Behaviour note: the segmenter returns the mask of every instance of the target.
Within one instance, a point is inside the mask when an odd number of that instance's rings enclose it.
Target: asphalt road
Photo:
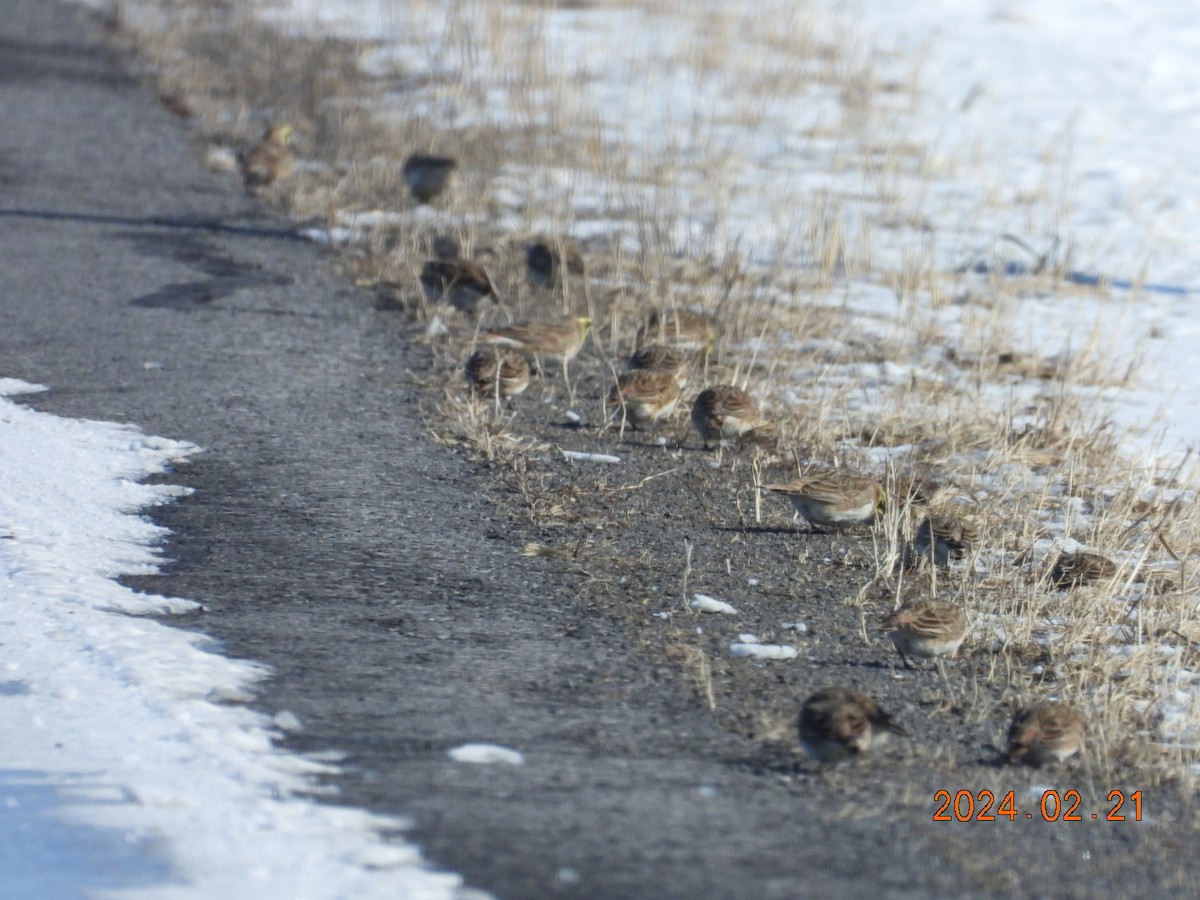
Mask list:
[[[411,817],[429,858],[502,897],[739,897],[987,895],[1020,891],[1037,896],[1197,895],[1192,826],[1103,829],[1055,824],[935,824],[924,796],[902,809],[877,808],[846,785],[855,775],[797,775],[754,766],[751,742],[717,729],[668,664],[642,657],[619,630],[582,622],[570,601],[574,583],[522,562],[520,527],[490,497],[495,488],[483,467],[424,437],[414,377],[427,362],[420,347],[406,347],[366,298],[335,277],[330,260],[248,199],[232,179],[201,168],[202,146],[107,50],[84,13],[48,0],[5,0],[0,29],[0,373],[52,386],[29,403],[56,414],[120,420],[209,449],[177,477],[198,493],[157,515],[176,532],[168,574],[138,582],[148,590],[201,599],[206,609],[181,621],[218,638],[230,653],[267,662],[277,673],[258,700],[266,710],[292,710],[306,727],[292,742],[298,750],[338,749],[348,753],[348,772],[336,781],[345,801]],[[469,741],[494,741],[523,751],[522,768],[467,766],[449,762],[445,749]]]

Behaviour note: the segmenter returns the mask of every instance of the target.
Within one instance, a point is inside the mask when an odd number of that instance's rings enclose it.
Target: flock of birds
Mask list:
[[[675,412],[688,382],[692,356],[709,354],[719,335],[709,317],[690,310],[653,311],[637,333],[638,346],[606,398],[606,405],[633,429],[651,426]],[[475,396],[507,402],[524,392],[545,359],[558,361],[573,401],[569,365],[583,347],[593,322],[584,315],[514,323],[481,332],[463,371]],[[809,755],[823,762],[835,762],[861,754],[890,734],[909,734],[868,695],[849,687],[827,687],[806,698],[798,717],[799,741]],[[884,487],[872,476],[840,468],[811,472],[795,481],[763,485],[763,489],[788,499],[813,530],[840,530],[876,521],[888,502]],[[1070,757],[1082,747],[1086,724],[1081,712],[1064,702],[1045,701],[1021,709],[1009,724],[1006,759],[1036,766]],[[904,605],[887,617],[882,626],[907,668],[912,657],[939,660],[957,653],[970,628],[962,607],[923,598]],[[496,302],[496,289],[483,266],[462,257],[456,240],[441,238],[434,243],[434,258],[425,263],[419,277],[426,296],[466,314],[479,314]],[[691,422],[706,448],[722,442],[739,442],[774,431],[746,390],[727,384],[704,388],[692,401]],[[916,558],[944,568],[971,555],[979,540],[978,524],[968,517],[931,513],[918,525],[912,547]],[[237,156],[245,187],[253,192],[289,175],[295,167],[290,147],[294,130],[287,124],[270,126],[260,142]],[[525,250],[528,279],[545,288],[561,288],[568,279],[586,278],[585,260],[575,245],[538,241]],[[430,203],[445,190],[457,162],[450,157],[416,153],[407,159],[401,172],[410,191],[419,203]],[[1060,555],[1050,576],[1055,586],[1068,588],[1116,575],[1116,565],[1102,556],[1081,552]]]

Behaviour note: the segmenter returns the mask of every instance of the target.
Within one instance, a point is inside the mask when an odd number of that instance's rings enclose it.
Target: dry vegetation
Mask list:
[[[729,484],[745,547],[765,523],[786,524],[786,506],[758,496],[755,486],[815,464],[860,467],[886,479],[890,501],[883,523],[863,539],[789,538],[793,565],[855,580],[844,607],[859,624],[863,645],[876,641],[874,614],[915,595],[936,594],[970,611],[974,668],[959,684],[950,668],[944,696],[996,731],[1019,701],[1051,695],[1077,703],[1091,719],[1087,756],[1092,772],[1117,773],[1138,765],[1189,784],[1199,723],[1186,694],[1200,633],[1191,565],[1198,523],[1185,472],[1147,473],[1119,455],[1120,438],[1087,388],[1123,385],[1133,364],[1113,367],[1101,333],[1082,334],[1071,358],[1046,359],[1012,342],[1012,309],[1024,294],[1070,290],[1050,270],[1017,279],[937,270],[930,196],[952,162],[904,141],[903,116],[919,101],[917,69],[905,77],[851,36],[812,29],[801,4],[786,23],[717,7],[677,38],[673,64],[696,73],[696,93],[744,96],[736,122],[697,108],[681,126],[665,108],[661,134],[626,133],[592,107],[574,79],[561,77],[543,34],[548,3],[451,3],[395,4],[395,32],[429,25],[407,50],[415,63],[371,75],[380,48],[366,42],[290,39],[257,21],[239,2],[119,2],[121,35],[133,40],[165,97],[212,147],[244,147],[272,120],[294,124],[301,167],[264,197],[300,221],[341,229],[337,249],[348,277],[377,293],[381,321],[406,339],[428,343],[440,365],[429,377],[428,428],[437,441],[467,446],[494,466],[499,502],[514,503],[528,520],[531,557],[558,558],[603,585],[640,564],[615,532],[637,530],[640,520],[607,506],[614,496],[650,495],[687,467]],[[652,308],[704,310],[722,331],[713,353],[697,358],[665,448],[606,423],[602,399]],[[580,358],[576,428],[564,428],[563,385],[555,365],[511,409],[468,397],[459,369],[481,327],[565,313],[587,314],[597,323]],[[759,128],[777,98],[812,95],[829,108],[791,151],[831,174],[829,189],[768,191],[761,196],[776,223],[772,246],[723,239],[747,188],[743,169],[730,163],[730,133]],[[702,701],[725,723],[767,742],[792,740],[793,694],[758,710],[728,709],[730,667],[685,611],[694,545],[684,542],[657,564],[679,576],[672,624],[637,617],[641,641],[676,660]],[[686,407],[705,384],[733,383],[751,391],[778,427],[771,440],[697,459],[673,448],[688,435]],[[457,236],[465,255],[486,265],[503,302],[479,321],[425,301],[416,277],[437,234]],[[956,570],[903,566],[915,524],[930,505],[970,510],[983,524],[978,552]],[[589,270],[552,292],[529,284],[523,248],[536,235],[579,239]],[[460,163],[450,192],[431,208],[415,209],[399,173],[412,151],[448,153]],[[1066,592],[1049,584],[1050,566],[1070,541],[1116,560],[1118,576]],[[552,446],[569,443],[644,461],[613,472],[563,464]],[[1052,231],[1059,198],[1050,177],[1043,193],[1014,200],[990,190],[986,202],[1024,204],[1035,227]],[[629,11],[646,29],[687,19],[687,5],[663,1]],[[654,86],[661,71],[649,63],[628,77]],[[738,49],[757,40],[766,60],[750,60]],[[878,296],[890,295],[895,314],[879,315]],[[956,307],[961,325],[951,329],[944,313]],[[568,4],[583,13],[610,3]]]

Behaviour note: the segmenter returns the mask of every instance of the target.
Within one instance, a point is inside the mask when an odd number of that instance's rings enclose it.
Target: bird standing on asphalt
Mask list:
[[[691,412],[691,422],[702,440],[706,450],[712,442],[741,439],[766,424],[760,416],[756,404],[746,391],[731,385],[720,385],[703,390],[695,399]]]
[[[763,489],[788,498],[793,504],[797,513],[806,520],[814,530],[823,529],[841,530],[874,521],[882,512],[886,503],[886,493],[877,480],[870,476],[842,469],[834,469],[810,474],[793,482],[763,485]]]
[[[1086,722],[1082,714],[1072,706],[1061,702],[1043,702],[1022,709],[1014,717],[1008,730],[1006,756],[1009,761],[1040,767],[1051,762],[1061,762],[1081,750],[1086,729]]]
[[[636,428],[653,423],[669,415],[676,407],[680,398],[680,385],[674,374],[668,371],[642,370],[623,372],[608,395],[607,404],[622,412],[626,421]]]
[[[480,339],[482,343],[510,347],[539,361],[543,357],[555,358],[561,361],[570,399],[574,402],[573,390],[569,377],[569,363],[580,351],[593,322],[586,316],[568,316],[551,320],[517,323],[486,331]]]
[[[529,363],[521,354],[506,348],[490,346],[479,347],[466,362],[464,373],[476,396],[493,398],[497,401],[514,397],[524,392],[530,382],[531,373]]]
[[[804,703],[798,716],[798,732],[801,745],[809,755],[822,762],[834,763],[864,753],[872,746],[880,744],[888,734],[908,736],[909,732],[876,704],[869,696],[855,689],[843,687],[827,687],[809,696]]]
[[[962,608],[954,605],[922,599],[905,605],[888,616],[883,624],[884,630],[900,655],[905,667],[911,668],[908,657],[939,658],[952,655],[956,652],[968,634],[968,620]]]
[[[245,188],[252,192],[272,184],[291,175],[295,167],[295,161],[290,146],[294,137],[294,129],[289,123],[269,126],[262,139],[255,146],[238,153],[238,164]]]

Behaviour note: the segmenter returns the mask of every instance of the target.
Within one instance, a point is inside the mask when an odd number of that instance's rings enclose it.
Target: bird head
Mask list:
[[[593,323],[592,319],[585,316],[576,317],[575,320],[581,338],[585,337],[589,331]]]

